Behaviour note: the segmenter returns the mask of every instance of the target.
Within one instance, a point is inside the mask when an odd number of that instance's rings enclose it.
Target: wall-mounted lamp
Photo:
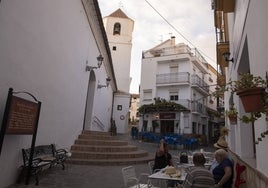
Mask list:
[[[109,76],[107,79],[106,77],[106,85],[104,85],[98,84],[98,89],[105,87],[108,87],[110,83],[111,80]]]
[[[103,60],[104,59],[102,55],[100,54],[97,58],[98,64],[97,62],[97,66],[93,67],[95,66],[90,66],[86,65],[86,71],[90,71],[94,69],[100,68],[102,64]]]
[[[233,58],[230,59],[230,52],[226,52],[222,54],[224,55],[223,56],[226,62],[230,61],[233,62]]]

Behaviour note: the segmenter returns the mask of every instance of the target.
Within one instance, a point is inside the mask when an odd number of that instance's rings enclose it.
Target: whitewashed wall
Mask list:
[[[0,107],[0,117],[2,120],[8,89],[9,87],[13,87],[15,91],[20,91],[24,90],[33,94],[42,104],[38,130],[36,144],[46,144],[55,143],[58,147],[65,148],[70,148],[78,134],[82,131],[84,118],[86,100],[88,87],[89,73],[85,71],[86,62],[88,59],[88,64],[95,66],[97,63],[96,58],[100,53],[98,49],[87,19],[84,9],[80,0],[59,0],[53,1],[31,0],[14,0],[10,1],[1,1],[0,6]],[[0,187],[5,187],[14,182],[17,177],[18,168],[22,163],[22,159],[21,148],[30,147],[31,141],[31,136],[19,135],[6,135],[4,141],[1,155],[0,156],[0,170],[6,174],[0,176]],[[99,107],[93,110],[94,115],[98,116],[106,124],[110,118],[110,114],[112,101],[112,93],[111,89],[102,89],[95,92],[94,105]],[[96,81],[105,82],[105,73],[103,65],[100,69],[96,70]],[[103,101],[106,105],[99,105]]]
[[[259,75],[265,78],[265,74],[268,69],[268,62],[267,64],[268,55],[267,51],[268,47],[268,40],[266,32],[268,28],[268,23],[262,20],[268,17],[267,6],[268,8],[268,2],[264,0],[259,1],[255,0],[250,2],[250,6],[247,19],[246,26],[246,32],[248,40],[249,52],[249,59],[251,72],[255,75]],[[261,171],[268,175],[268,166],[266,157],[268,154],[267,143],[268,145],[268,138],[266,138],[258,145],[256,145],[256,150],[257,168]],[[261,132],[267,130],[268,125],[264,118],[255,123],[255,138],[259,137]]]
[[[114,97],[113,114],[113,118],[115,121],[117,129],[117,133],[127,133],[128,131],[129,112],[130,98],[131,98],[130,94],[124,94],[116,93]],[[117,109],[118,105],[121,105],[122,107],[122,109]]]
[[[264,0],[260,1],[256,0],[241,2],[237,0],[235,15],[230,15],[228,20],[231,28],[229,32],[231,35],[231,51],[236,63],[232,64],[229,68],[229,77],[236,79],[238,72],[246,68],[245,61],[242,52],[247,40],[248,50],[248,59],[250,72],[255,75],[259,75],[265,78],[265,74],[268,69],[268,65],[267,61],[268,57],[267,49],[268,45],[268,40],[266,32],[268,28],[268,23],[262,20],[268,17],[267,9],[268,5],[268,2]],[[268,168],[267,159],[268,151],[267,146],[268,142],[268,138],[264,138],[263,141],[256,145],[256,157],[254,157],[252,142],[248,143],[247,141],[251,139],[252,131],[251,125],[238,122],[238,126],[232,129],[232,136],[236,138],[230,138],[232,149],[244,160],[249,163],[251,167],[256,168],[267,176],[268,174]],[[255,132],[255,138],[259,137],[261,132],[267,130],[267,123],[263,118],[256,121],[254,126]],[[243,112],[243,108],[239,99],[236,96],[234,99],[236,103],[240,105],[240,112]]]

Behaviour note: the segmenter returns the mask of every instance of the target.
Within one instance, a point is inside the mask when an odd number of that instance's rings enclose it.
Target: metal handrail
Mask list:
[[[105,130],[105,125],[95,116],[94,116],[92,124],[97,126],[98,127],[103,131]]]

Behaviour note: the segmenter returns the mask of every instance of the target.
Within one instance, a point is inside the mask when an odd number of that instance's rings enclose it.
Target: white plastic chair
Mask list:
[[[153,170],[154,166],[154,161],[149,161],[148,164],[150,174],[156,173],[157,172],[161,170],[162,169],[157,169]]]
[[[153,187],[157,187],[155,186],[159,187],[164,188],[166,187],[163,187],[161,180],[153,179],[149,180],[148,179],[148,184]],[[162,169],[157,169],[153,170],[154,166],[154,159],[153,161],[149,161],[148,163],[149,173],[152,174],[157,172],[161,170]]]
[[[127,188],[147,188],[148,186],[149,185],[140,183],[140,179],[138,177],[137,179],[135,168],[133,166],[130,166],[122,168],[122,172],[124,183],[124,187]],[[146,176],[146,180],[149,174],[142,174],[139,176]]]

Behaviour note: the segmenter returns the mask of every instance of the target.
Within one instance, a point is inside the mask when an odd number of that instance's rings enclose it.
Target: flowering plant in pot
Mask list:
[[[244,107],[245,112],[249,112],[251,114],[247,115],[247,114],[240,117],[239,116],[240,121],[244,122],[245,123],[252,123],[253,126],[255,124],[254,123],[257,119],[262,117],[262,115],[266,115],[266,121],[268,121],[268,103],[267,101],[268,97],[268,93],[264,90],[267,86],[267,81],[262,78],[263,77],[257,76],[253,76],[252,74],[248,73],[240,73],[240,79],[237,81],[232,81],[228,83],[232,91],[235,92],[239,96]],[[258,144],[264,137],[268,135],[268,129],[260,134],[255,143]]]
[[[227,117],[228,115],[230,122],[230,124],[236,124],[237,122],[237,117],[238,113],[236,109],[237,108],[231,107],[230,109],[225,111]]]
[[[232,91],[236,93],[240,98],[244,107],[246,113],[247,112],[258,112],[262,111],[263,107],[264,101],[266,82],[262,77],[258,76],[253,76],[252,74],[248,73],[240,73],[240,79],[236,81],[232,81],[228,83],[227,83]]]

